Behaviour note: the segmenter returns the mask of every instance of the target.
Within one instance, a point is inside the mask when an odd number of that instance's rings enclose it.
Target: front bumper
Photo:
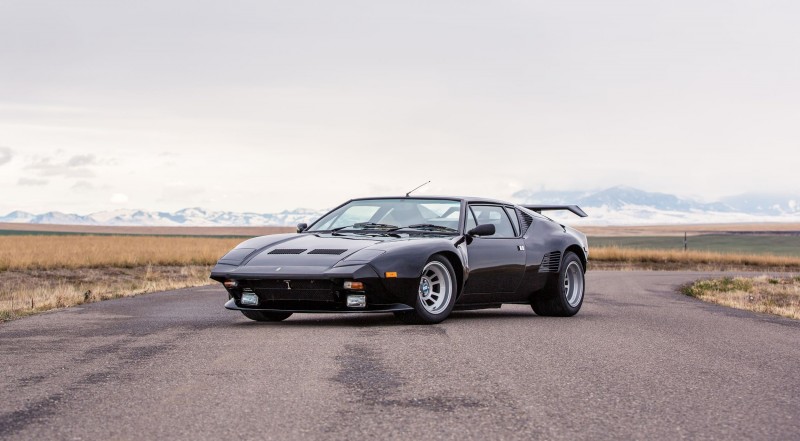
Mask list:
[[[237,310],[344,313],[349,312],[391,312],[412,310],[416,292],[414,290],[417,282],[413,279],[394,278],[390,279],[382,278],[368,263],[334,268],[282,267],[278,270],[266,267],[256,268],[237,268],[230,271],[222,271],[219,264],[212,273],[212,278],[218,281],[237,280],[237,287],[226,288],[231,299],[225,305],[226,309]],[[366,295],[366,307],[347,307],[346,300],[348,295]],[[361,281],[365,289],[356,291],[344,289],[343,284],[345,280]],[[241,304],[242,293],[255,294],[258,298],[258,305]]]

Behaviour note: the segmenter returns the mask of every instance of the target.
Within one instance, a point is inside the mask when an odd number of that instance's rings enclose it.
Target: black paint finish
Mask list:
[[[588,245],[585,235],[569,227],[559,224],[532,210],[505,202],[478,198],[426,197],[418,199],[443,199],[461,201],[461,219],[458,232],[450,234],[436,231],[340,233],[307,231],[258,237],[243,242],[220,259],[212,271],[211,278],[218,281],[237,280],[240,286],[228,288],[230,299],[224,307],[237,310],[247,309],[304,312],[384,312],[411,309],[415,301],[422,268],[433,254],[440,254],[449,259],[458,278],[458,308],[496,307],[501,303],[528,303],[556,273],[539,271],[546,253],[574,251],[585,266],[588,258]],[[522,227],[515,238],[473,237],[466,234],[465,214],[471,204],[505,206],[511,214],[516,213],[519,217],[516,228]],[[366,308],[358,309],[345,307],[346,295],[354,293],[343,288],[344,281],[362,281],[368,304]],[[258,308],[240,304],[242,293],[249,286],[271,286],[276,288],[254,290],[260,299]],[[294,286],[305,287],[315,280],[313,296],[306,291],[290,289],[294,280]],[[387,273],[396,273],[396,277],[387,277]],[[288,289],[279,291],[284,284]]]

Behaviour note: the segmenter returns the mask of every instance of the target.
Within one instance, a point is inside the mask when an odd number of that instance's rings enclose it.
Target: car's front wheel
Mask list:
[[[252,320],[262,322],[277,322],[282,321],[286,319],[292,315],[292,312],[261,311],[257,311],[241,310],[241,313],[246,317]]]
[[[532,308],[537,315],[544,316],[573,316],[580,310],[583,301],[585,289],[584,267],[577,255],[571,252],[565,252],[558,277],[546,285],[542,292],[535,294],[531,304]]]
[[[394,314],[403,322],[411,324],[433,324],[442,322],[449,316],[453,308],[457,291],[455,273],[453,268],[448,259],[438,254],[432,256],[423,268],[419,281],[418,290],[413,311],[405,311]]]

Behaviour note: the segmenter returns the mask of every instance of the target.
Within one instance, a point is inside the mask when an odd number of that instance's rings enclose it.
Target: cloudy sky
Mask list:
[[[707,200],[753,190],[800,194],[800,25],[800,2],[763,0],[585,1],[224,1],[3,0],[0,11],[0,214],[19,209],[35,212],[58,210],[81,213],[118,208],[173,210],[193,206],[224,210],[269,212],[298,207],[325,208],[355,196],[402,193],[429,179],[426,193],[482,195],[506,199],[517,189],[593,189],[620,184]]]

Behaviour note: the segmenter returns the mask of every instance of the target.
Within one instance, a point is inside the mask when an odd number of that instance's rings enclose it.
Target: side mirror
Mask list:
[[[308,225],[305,223],[299,223],[297,226],[297,233],[300,233],[304,231],[308,228]]]
[[[490,236],[495,234],[496,229],[494,224],[481,224],[470,230],[467,233],[468,236]]]

